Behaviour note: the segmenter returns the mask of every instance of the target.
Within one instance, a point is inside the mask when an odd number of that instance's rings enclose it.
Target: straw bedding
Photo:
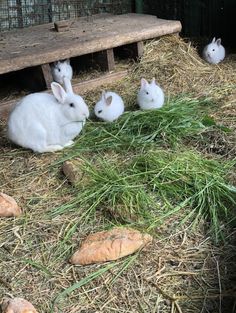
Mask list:
[[[0,219],[0,296],[8,295],[24,297],[33,303],[39,312],[61,312],[65,313],[94,312],[172,312],[235,312],[235,259],[236,253],[235,230],[228,231],[224,242],[218,247],[206,233],[204,220],[193,232],[188,224],[179,227],[178,222],[175,218],[170,218],[156,230],[154,243],[140,253],[118,262],[111,268],[109,264],[84,267],[74,267],[68,263],[68,259],[78,246],[81,239],[91,232],[106,229],[114,225],[114,221],[98,210],[84,221],[79,218],[81,208],[76,212],[69,212],[61,215],[53,216],[52,209],[74,200],[78,191],[68,184],[61,171],[61,165],[56,162],[64,156],[64,152],[37,155],[9,144],[5,136],[3,122],[1,126],[0,180],[0,190],[14,197],[23,209],[24,215],[17,219]],[[213,99],[216,106],[211,110],[211,115],[218,122],[232,129],[231,133],[223,133],[220,138],[212,133],[206,138],[213,143],[213,149],[208,149],[193,141],[192,146],[197,147],[210,158],[235,159],[236,100],[236,56],[230,54],[223,63],[215,66],[209,65],[200,58],[195,47],[188,41],[174,35],[164,37],[158,40],[148,42],[145,46],[144,54],[139,63],[129,64],[129,76],[118,83],[103,87],[119,92],[124,99],[128,110],[136,109],[136,95],[141,76],[149,80],[154,77],[163,88],[167,97],[182,93],[198,98],[202,96]],[[98,89],[83,95],[91,108],[102,90]],[[63,294],[64,289],[75,286],[74,291]],[[212,150],[217,146],[220,153]],[[232,173],[231,182],[235,179]]]

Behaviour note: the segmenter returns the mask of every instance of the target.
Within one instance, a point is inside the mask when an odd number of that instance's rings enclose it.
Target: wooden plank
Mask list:
[[[6,32],[0,34],[1,53],[0,68],[0,74],[9,72],[29,67],[53,62],[57,60],[69,58],[122,46],[123,45],[158,37],[168,34],[181,32],[181,23],[178,21],[174,21],[159,19],[155,16],[131,13],[114,16],[93,17],[93,22],[86,21],[86,18],[79,18],[74,22],[69,31],[60,33],[53,31],[53,24],[47,24]]]
[[[102,70],[111,72],[110,71],[114,70],[115,66],[114,52],[113,49],[108,49],[103,51],[95,53],[94,56],[95,62],[100,66]]]
[[[114,52],[113,49],[107,49],[109,50],[105,50],[105,53],[107,61],[107,70],[110,71],[114,70],[115,66]]]
[[[136,58],[140,58],[143,54],[144,50],[144,42],[142,41],[140,41],[136,43],[136,48],[135,46],[136,52],[135,50],[136,56]]]
[[[120,80],[126,76],[127,74],[127,70],[122,70],[124,71],[121,71],[113,73],[109,73],[102,76],[101,77],[89,80],[86,80],[80,83],[73,85],[73,89],[75,93],[82,94],[86,92],[94,89],[106,84],[110,84]]]
[[[44,77],[45,83],[47,88],[50,88],[51,84],[51,83],[53,80],[52,74],[51,72],[51,68],[49,64],[45,64],[41,65],[42,72]]]
[[[60,21],[54,22],[54,27],[57,32],[69,31],[70,27],[72,24],[73,23],[72,20],[64,20]]]
[[[118,72],[106,74],[98,78],[87,80],[84,81],[73,85],[73,89],[76,94],[80,94],[82,95],[86,92],[94,89],[99,87],[103,85],[108,85],[115,82],[120,80],[126,76],[127,74],[127,70],[123,70]],[[15,98],[15,99],[3,102],[0,102],[0,120],[6,120],[10,111],[14,106],[21,98]],[[47,92],[51,93],[51,90]]]

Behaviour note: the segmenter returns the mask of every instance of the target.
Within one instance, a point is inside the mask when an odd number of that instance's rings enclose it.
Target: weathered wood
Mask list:
[[[44,64],[42,65],[41,66],[41,67],[43,74],[45,82],[47,88],[50,88],[51,83],[53,80],[52,74],[51,72],[51,68],[49,64]]]
[[[111,84],[122,79],[123,78],[127,75],[127,70],[122,70],[124,71],[121,71],[113,73],[109,73],[94,79],[88,80],[86,80],[80,83],[73,85],[73,89],[75,93],[77,93],[82,94],[86,92],[94,89],[100,86],[107,84]]]
[[[72,23],[72,21],[70,20],[64,20],[60,21],[54,22],[54,27],[57,32],[69,31],[67,30],[69,30]]]
[[[130,58],[135,60],[136,61],[142,56],[144,49],[144,45],[143,41],[139,41],[141,42],[137,42],[122,46],[115,49],[115,50],[117,54],[121,58]]]
[[[113,49],[107,49],[109,50],[105,50],[105,53],[107,61],[107,70],[110,71],[114,70],[115,66],[114,52]]]
[[[105,74],[101,76],[98,78],[87,80],[84,81],[73,85],[73,89],[75,93],[83,95],[86,92],[94,89],[100,86],[104,85],[108,85],[115,82],[120,80],[123,78],[127,75],[127,71],[123,70],[118,72]],[[21,98],[16,98],[10,101],[0,102],[0,120],[6,120],[10,111],[19,100]]]
[[[80,18],[73,23],[68,31],[63,33],[55,31],[52,23],[6,32],[0,34],[1,55],[0,64],[0,74],[18,70],[29,67],[53,62],[57,60],[69,58],[99,51],[110,49],[135,42],[158,37],[168,34],[181,32],[181,23],[178,21],[159,19],[155,16],[131,13],[132,14],[112,15],[102,15],[94,16],[92,22],[88,22],[86,18]]]
[[[97,63],[101,68],[102,70],[109,71],[109,72],[113,70],[114,70],[115,66],[114,54],[113,49],[108,49],[97,53],[95,58]]]
[[[137,42],[135,46],[135,49],[136,57],[139,58],[143,55],[144,49],[144,45],[143,41],[139,41],[141,42]]]

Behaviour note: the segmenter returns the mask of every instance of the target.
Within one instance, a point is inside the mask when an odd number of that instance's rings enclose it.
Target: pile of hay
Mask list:
[[[236,104],[236,55],[228,55],[223,62],[217,65],[211,65],[204,61],[199,54],[196,47],[189,41],[186,41],[180,37],[173,35],[161,37],[159,40],[153,40],[145,44],[144,53],[139,62],[129,66],[129,76],[121,82],[116,84],[115,89],[120,92],[125,99],[128,105],[133,105],[135,102],[135,95],[140,82],[141,77],[148,79],[155,77],[157,81],[163,88],[167,96],[182,93],[189,93],[196,97],[203,96],[211,97],[216,100],[219,100],[225,107],[232,106],[235,110]]]

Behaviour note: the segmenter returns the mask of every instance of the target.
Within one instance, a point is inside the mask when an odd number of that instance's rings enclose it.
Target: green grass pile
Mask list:
[[[84,222],[97,210],[102,210],[109,213],[117,221],[124,223],[133,223],[146,229],[152,229],[164,222],[168,217],[180,214],[183,220],[195,224],[203,218],[207,221],[210,229],[214,234],[216,241],[221,233],[221,228],[226,224],[234,219],[234,209],[236,205],[236,188],[227,183],[227,177],[232,170],[236,162],[217,161],[204,158],[199,153],[192,151],[185,151],[157,150],[148,150],[147,152],[134,155],[124,162],[118,163],[117,160],[107,159],[101,156],[97,159],[96,163],[85,161],[82,170],[88,182],[79,184],[77,196],[71,203],[55,209],[53,215],[63,214],[67,211],[75,211],[82,210],[81,218]]]
[[[85,151],[123,150],[132,149],[138,149],[148,147],[154,144],[169,147],[173,147],[185,140],[189,140],[192,138],[198,138],[202,132],[213,126],[204,124],[206,113],[213,104],[206,99],[192,99],[186,96],[180,96],[169,100],[162,109],[158,110],[142,111],[141,110],[126,112],[118,121],[113,123],[97,122],[88,122],[84,129],[84,134],[80,135],[76,145],[73,148],[68,158],[75,156]]]

